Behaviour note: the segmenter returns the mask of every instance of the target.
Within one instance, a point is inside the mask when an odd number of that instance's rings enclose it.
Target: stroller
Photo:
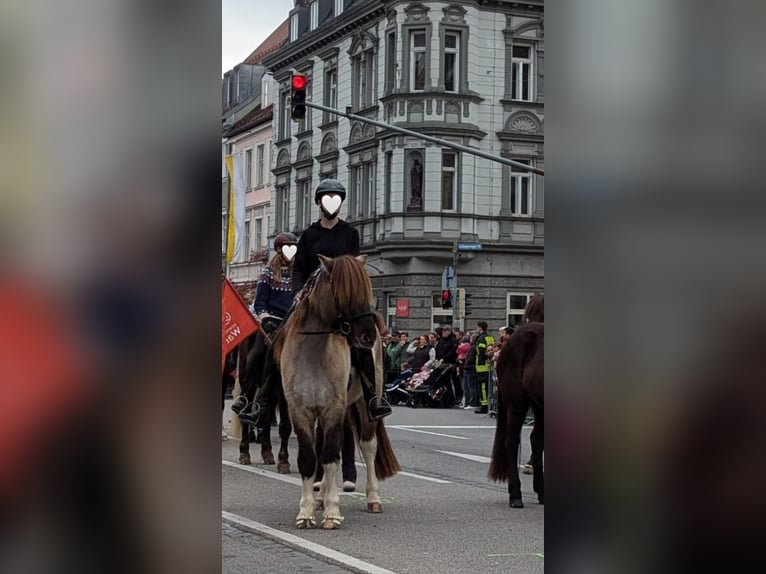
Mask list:
[[[399,373],[399,376],[392,381],[384,385],[383,398],[387,400],[390,405],[396,405],[400,403],[406,403],[409,398],[409,393],[406,387],[413,374],[411,369],[407,369]]]
[[[409,384],[409,397],[407,401],[407,405],[412,408],[425,407],[431,407],[452,408],[456,402],[452,379],[453,365],[443,364],[438,360],[432,367],[426,379],[421,382],[414,381],[415,377],[412,378]]]

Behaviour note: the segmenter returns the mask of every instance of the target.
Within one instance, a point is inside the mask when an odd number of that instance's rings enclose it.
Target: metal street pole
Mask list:
[[[544,170],[470,147],[440,139],[435,137],[423,134],[404,128],[350,113],[307,101],[305,105],[312,108],[342,116],[357,121],[377,126],[381,128],[424,140],[446,147],[454,149],[493,161],[514,167],[520,170],[529,172],[544,176]]]

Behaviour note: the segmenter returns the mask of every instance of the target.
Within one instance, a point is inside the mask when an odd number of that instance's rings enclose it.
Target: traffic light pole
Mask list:
[[[417,138],[479,157],[507,165],[518,169],[519,170],[533,173],[544,176],[544,170],[516,161],[500,156],[479,150],[474,148],[451,142],[376,120],[371,119],[318,104],[306,101],[305,106],[326,112],[342,116],[352,120],[376,126],[381,128]]]

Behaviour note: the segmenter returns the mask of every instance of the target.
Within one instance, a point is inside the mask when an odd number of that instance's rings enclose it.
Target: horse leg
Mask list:
[[[298,529],[316,528],[314,504],[313,481],[317,459],[314,450],[314,420],[294,421],[296,434],[298,438],[298,466],[302,481],[302,491],[299,508],[299,513],[296,519],[296,525]]]
[[[539,504],[544,504],[544,480],[543,461],[544,439],[544,417],[542,408],[534,405],[532,407],[535,417],[533,429],[530,436],[532,451],[533,481],[533,488],[538,497]]]
[[[343,438],[343,419],[326,423],[323,443],[320,459],[324,472],[320,494],[323,495],[324,511],[322,522],[322,529],[338,529],[343,519],[339,507],[339,495],[337,485],[337,479],[341,446]]]
[[[251,465],[251,458],[249,448],[249,440],[250,426],[243,423],[241,425],[241,436],[239,446],[239,457],[238,462],[243,465]]]
[[[290,474],[291,470],[289,460],[288,446],[290,436],[292,432],[292,426],[287,412],[286,403],[283,396],[280,400],[280,418],[279,422],[280,448],[278,455],[278,463],[277,468],[279,473],[284,474]]]
[[[368,441],[364,439],[360,436],[359,444],[366,467],[366,482],[367,510],[371,513],[380,513],[383,511],[382,502],[379,493],[379,484],[375,470],[375,459],[377,448],[377,438],[373,431]],[[375,423],[370,423],[374,426],[382,423],[379,421]]]
[[[274,465],[275,463],[273,452],[273,448],[271,440],[271,425],[275,414],[274,411],[274,407],[264,412],[262,422],[259,422],[262,428],[261,441],[261,455],[264,465]]]
[[[520,436],[528,406],[526,401],[518,401],[514,404],[509,405],[507,426],[509,434],[508,443],[509,452],[508,467],[508,481],[509,505],[514,508],[523,508],[521,489],[521,485],[518,466],[519,460],[518,456],[520,444]]]

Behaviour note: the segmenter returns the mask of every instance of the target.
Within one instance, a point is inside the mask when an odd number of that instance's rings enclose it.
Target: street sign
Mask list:
[[[478,251],[482,250],[482,243],[457,243],[457,251]]]

